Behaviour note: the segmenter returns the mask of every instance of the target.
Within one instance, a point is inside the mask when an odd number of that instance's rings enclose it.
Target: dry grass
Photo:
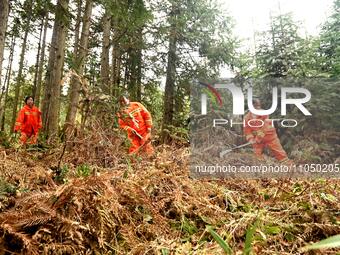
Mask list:
[[[254,254],[299,254],[300,248],[307,243],[317,241],[340,232],[339,180],[221,180],[217,181],[190,179],[187,168],[189,151],[187,147],[163,146],[158,147],[156,157],[148,160],[130,159],[126,157],[121,147],[121,138],[90,134],[91,138],[77,138],[66,152],[60,166],[67,166],[69,171],[66,175],[67,182],[63,184],[58,183],[53,180],[62,148],[44,152],[29,152],[1,151],[0,170],[0,180],[12,187],[12,191],[0,194],[0,254],[10,253],[15,254],[223,254],[222,250],[206,230],[206,225],[210,225],[229,243],[236,255],[241,253],[244,245],[247,229],[257,220],[258,224],[252,245]],[[85,177],[77,174],[77,167],[86,162],[89,167],[91,176]],[[335,254],[335,250],[329,250],[318,254]],[[240,155],[234,154],[233,159]]]

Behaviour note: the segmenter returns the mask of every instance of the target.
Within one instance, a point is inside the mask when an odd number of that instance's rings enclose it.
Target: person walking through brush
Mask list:
[[[27,96],[24,101],[25,101],[25,105],[19,112],[15,125],[14,132],[16,132],[20,131],[21,132],[20,141],[21,144],[26,144],[28,139],[30,139],[30,144],[36,144],[37,142],[38,135],[39,131],[42,127],[42,123],[41,114],[40,110],[35,106],[34,105],[34,100],[32,96]]]
[[[129,154],[135,154],[141,151],[145,151],[148,155],[152,155],[154,151],[151,142],[151,138],[152,118],[149,112],[141,103],[137,102],[130,102],[130,101],[127,95],[122,95],[120,98],[120,102],[121,110],[117,113],[118,117],[118,121],[120,128],[126,131],[131,144],[129,150]]]
[[[268,115],[256,115],[250,112],[248,112],[245,117],[244,133],[248,142],[252,142],[254,152],[258,159],[264,160],[263,153],[264,148],[267,147],[271,150],[277,160],[281,163],[286,164],[290,164],[291,162],[287,156],[287,154],[282,147],[279,139],[277,135],[275,127],[272,125],[272,121],[270,120]],[[261,102],[258,98],[253,101],[254,108],[261,111]]]

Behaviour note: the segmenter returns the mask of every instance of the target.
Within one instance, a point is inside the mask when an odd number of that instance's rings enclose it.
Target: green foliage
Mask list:
[[[236,45],[236,40],[233,35],[231,18],[225,14],[224,10],[218,5],[216,1],[180,1],[176,0],[166,1],[161,1],[155,0],[151,8],[154,13],[158,13],[154,19],[157,31],[152,42],[152,46],[147,50],[147,55],[151,54],[150,61],[150,65],[154,66],[153,72],[157,78],[161,75],[167,76],[169,90],[167,100],[164,104],[174,108],[166,112],[171,115],[165,120],[165,124],[186,128],[189,110],[189,106],[190,84],[193,79],[200,77],[218,77],[219,73],[219,68],[223,65],[227,65],[232,66],[233,60],[233,55]],[[170,40],[176,50],[169,50],[169,44]],[[159,52],[156,56],[154,52],[155,48]],[[166,68],[165,63],[167,63],[170,68]],[[162,137],[167,134],[163,132]],[[160,16],[165,18],[157,18]]]
[[[265,226],[264,229],[264,233],[270,235],[276,235],[281,233],[281,228],[278,226]]]
[[[259,39],[260,39],[259,45],[256,54],[256,64],[260,75],[262,76],[281,77],[289,75],[296,69],[298,68],[299,56],[299,50],[298,45],[302,40],[298,33],[298,25],[295,23],[291,14],[284,14],[282,15],[272,17],[270,30],[262,33]]]
[[[339,30],[340,22],[340,0],[334,0],[333,13],[324,24],[321,32],[319,36],[308,36],[302,37],[298,31],[300,24],[294,20],[294,17],[289,13],[271,17],[271,21],[270,28],[265,31],[255,33],[254,38],[256,38],[256,51],[254,55],[249,52],[239,53],[236,62],[236,66],[242,76],[247,77],[284,77],[288,76],[301,77],[335,77],[339,76],[340,70],[340,34]]]
[[[0,177],[0,197],[3,196],[10,194],[12,195],[16,193],[17,188],[13,185]]]
[[[272,17],[270,26],[267,30],[255,34],[256,46],[255,54],[237,49],[240,43],[233,35],[233,21],[216,1],[181,1],[177,0],[123,1],[100,0],[96,2],[100,15],[94,15],[90,41],[89,54],[86,64],[84,77],[88,79],[89,91],[101,93],[97,86],[100,82],[100,35],[103,30],[101,18],[106,11],[111,17],[112,46],[119,62],[119,83],[111,84],[113,92],[111,96],[115,98],[118,90],[128,90],[133,98],[137,98],[138,92],[142,93],[142,101],[153,115],[155,129],[161,128],[163,119],[163,100],[162,79],[165,75],[169,45],[170,24],[175,24],[176,52],[176,77],[175,82],[173,126],[181,129],[175,130],[171,127],[164,127],[175,137],[188,138],[183,129],[187,129],[187,122],[189,111],[189,91],[191,81],[195,78],[216,78],[222,65],[228,65],[232,71],[237,70],[243,77],[338,77],[340,69],[339,16],[340,0],[334,0],[333,11],[324,24],[319,36],[306,36],[299,33],[299,24],[290,13]],[[340,113],[333,111],[340,108],[339,88],[338,84],[329,84],[319,85],[311,83],[305,86],[314,94],[312,104],[307,106],[313,111],[313,116],[302,120],[302,126],[297,127],[296,132],[300,133],[314,122],[318,131],[325,128],[336,129],[340,127]],[[64,12],[63,8],[58,8],[50,1],[12,1],[11,6],[10,28],[7,35],[15,34],[19,36],[28,18],[31,19],[30,28],[38,36],[36,27],[47,12],[57,11],[56,15],[65,25],[70,25],[72,14]],[[21,85],[23,95],[31,94],[35,67],[26,66],[27,74]],[[11,83],[5,113],[5,129],[9,129],[9,121],[12,116],[10,109],[13,105],[13,83]],[[62,97],[60,113],[61,126],[65,119],[68,97]],[[71,47],[72,43],[68,42],[65,60],[69,67],[74,67]],[[117,108],[108,109],[104,104],[96,108],[104,109],[113,113]],[[88,115],[96,115],[99,111],[89,111]],[[141,67],[141,74],[136,74],[137,67]],[[70,2],[70,8],[75,3]],[[264,87],[258,89],[264,92]],[[33,10],[27,12],[28,7]]]
[[[233,57],[237,43],[232,31],[233,25],[231,18],[223,13],[223,9],[215,2],[201,1],[191,1],[180,4],[180,17],[178,21],[179,37],[179,42],[180,74],[180,79],[185,79],[203,76],[205,78],[219,74],[219,69],[221,65],[233,66]],[[198,49],[199,57],[196,62],[190,54],[188,54],[187,46],[193,49]]]
[[[165,127],[164,126],[164,131],[168,133],[173,140],[182,142],[187,143],[189,140],[189,136],[188,129],[184,127],[185,128],[180,127],[172,126],[174,125],[170,125]]]
[[[11,137],[10,137],[4,132],[0,132],[0,145],[6,148],[10,148],[11,143],[10,139],[11,141]]]
[[[316,79],[308,81],[305,87],[310,90],[313,96],[311,102],[307,104],[308,109],[310,109],[312,116],[306,119],[306,125],[310,126],[313,122],[314,124],[313,126],[319,130],[325,129],[329,129],[340,130],[340,114],[338,110],[340,106],[340,82],[335,78],[330,78],[328,79]]]
[[[69,174],[69,169],[67,165],[64,165],[57,173],[54,179],[59,183],[66,183],[68,182],[67,178],[68,172]]]
[[[309,250],[324,249],[335,248],[340,247],[340,235],[336,235],[331,237],[330,237],[319,242],[304,247],[303,250],[307,251]]]
[[[85,164],[82,164],[78,166],[77,165],[76,172],[77,177],[86,177],[90,176],[91,172],[91,169],[89,165]]]
[[[252,252],[252,245],[254,238],[254,236],[258,227],[258,225],[259,221],[257,219],[248,229],[246,233],[246,237],[244,245],[243,255],[250,255]],[[211,226],[207,226],[206,229],[213,237],[218,244],[219,244],[226,254],[231,254],[233,253],[232,249],[226,241],[217,233],[213,230]]]
[[[243,255],[250,255],[252,251],[252,243],[254,239],[254,235],[258,226],[258,220],[256,220],[255,223],[250,226],[246,233],[246,237],[245,244],[244,248]]]
[[[170,253],[169,249],[165,248],[162,248],[161,250],[161,254],[164,255],[170,255]]]
[[[145,86],[144,92],[142,98],[142,102],[151,114],[152,115],[154,127],[157,129],[161,127],[158,125],[162,122],[163,112],[163,91],[159,88],[157,83],[150,82],[150,83]]]
[[[321,63],[321,70],[329,74],[334,77],[339,77],[340,73],[340,32],[339,28],[340,26],[340,0],[334,0],[333,9],[333,13],[328,19],[323,26],[320,37],[320,49],[319,51],[321,55],[319,60]]]
[[[171,222],[171,227],[181,232],[181,240],[182,242],[186,242],[188,241],[190,242],[192,237],[199,232],[199,229],[195,220],[187,218],[187,217],[183,215],[180,219],[181,220]]]
[[[213,230],[211,226],[207,226],[207,231],[212,235],[215,240],[221,247],[225,253],[229,255],[233,253],[231,248],[227,242],[223,240],[223,238],[217,233]]]

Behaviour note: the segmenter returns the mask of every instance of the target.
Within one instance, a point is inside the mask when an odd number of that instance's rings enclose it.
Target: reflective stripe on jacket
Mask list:
[[[122,129],[127,130],[131,128],[135,130],[139,133],[144,133],[147,129],[152,127],[152,119],[151,115],[148,111],[141,103],[137,102],[130,102],[130,104],[124,109],[120,112],[118,113],[119,121],[118,119],[119,124]]]
[[[270,120],[268,115],[259,116],[261,115],[256,115],[250,112],[249,112],[245,115],[244,120],[245,123],[244,128],[244,133],[246,137],[247,141],[258,136],[263,137],[267,135],[277,134],[275,129],[272,125],[272,121]]]

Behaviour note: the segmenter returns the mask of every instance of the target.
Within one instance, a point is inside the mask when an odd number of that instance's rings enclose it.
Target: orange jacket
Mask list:
[[[260,116],[261,115],[256,115],[250,112],[248,112],[244,118],[245,125],[244,126],[244,133],[246,136],[247,141],[249,141],[257,136],[259,136],[262,138],[266,136],[272,135],[276,135],[276,131],[274,127],[272,125],[272,121],[270,120],[268,115],[264,115]],[[249,120],[253,120],[251,121],[248,123]]]
[[[15,131],[19,131],[19,130],[24,133],[30,134],[32,133],[37,134],[40,128],[41,130],[42,126],[42,123],[41,114],[40,110],[36,107],[34,105],[31,109],[28,105],[25,105],[20,111],[17,118],[15,125]]]
[[[119,118],[118,121],[121,128],[128,131],[131,131],[131,128],[135,130],[140,134],[142,134],[148,129],[152,127],[152,119],[151,115],[148,111],[141,103],[137,102],[130,102],[130,103],[127,107],[117,114]]]

